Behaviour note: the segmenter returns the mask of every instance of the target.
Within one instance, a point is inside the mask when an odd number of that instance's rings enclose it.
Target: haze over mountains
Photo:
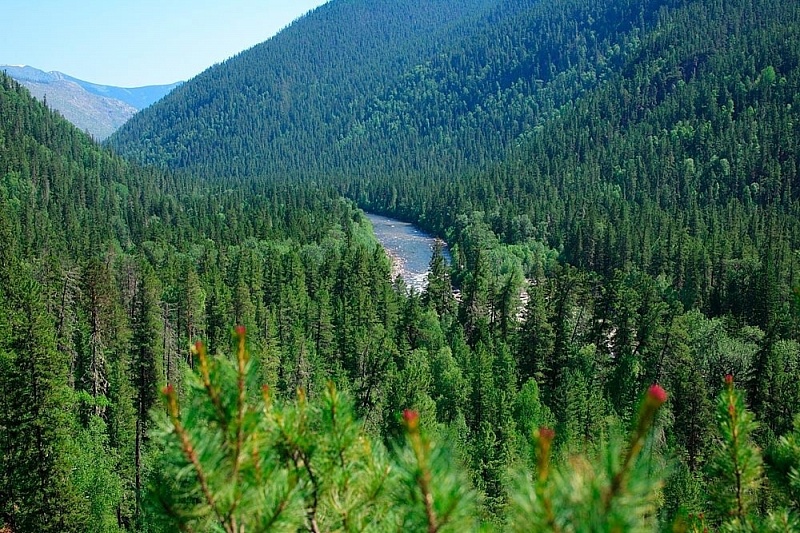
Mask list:
[[[49,106],[61,112],[64,117],[81,129],[88,132],[99,141],[105,139],[138,111],[154,103],[181,83],[130,88],[126,88],[97,84],[78,79],[57,71],[47,72],[28,66],[0,65],[0,69],[18,81],[30,91],[32,95],[41,100],[46,99]]]

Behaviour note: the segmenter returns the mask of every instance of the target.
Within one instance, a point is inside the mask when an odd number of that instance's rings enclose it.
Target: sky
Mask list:
[[[169,83],[187,80],[209,67],[267,39],[308,11],[326,2],[326,0],[2,0],[0,20],[0,64],[27,65],[46,71],[56,70],[89,82],[122,87],[134,87]]]

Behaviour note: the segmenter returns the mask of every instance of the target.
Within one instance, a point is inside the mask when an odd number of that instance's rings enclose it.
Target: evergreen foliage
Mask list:
[[[318,402],[311,402],[300,388],[294,401],[275,401],[268,386],[263,387],[259,399],[250,388],[258,381],[246,346],[244,328],[240,326],[237,330],[236,359],[210,358],[201,342],[194,347],[198,371],[190,375],[191,391],[183,407],[179,407],[176,390],[169,385],[164,392],[167,413],[159,415],[159,430],[154,436],[161,449],[155,469],[159,476],[151,486],[150,523],[161,524],[159,530],[246,531],[389,531],[394,530],[465,531],[475,519],[466,511],[473,493],[460,475],[450,471],[450,456],[420,433],[418,413],[410,411],[403,413],[409,440],[392,461],[383,446],[369,437],[354,416],[351,403],[330,383]]]
[[[437,1],[379,3],[333,0],[261,46],[210,70],[134,121],[111,142],[115,149],[160,168],[141,167],[98,146],[5,76],[0,76],[0,531],[115,531],[264,529],[271,519],[289,529],[556,530],[797,530],[800,307],[790,288],[798,286],[798,19],[797,2],[751,1]],[[422,294],[405,291],[357,205],[410,220],[448,241],[454,262],[434,253],[428,287]],[[625,422],[643,417],[638,395],[653,383],[664,383],[672,398],[625,440]],[[230,361],[232,324],[247,328],[247,344],[237,331]],[[741,391],[719,377],[736,375]],[[157,393],[169,383],[165,405]]]
[[[246,531],[301,530],[476,531],[481,521],[475,493],[445,447],[432,440],[420,424],[420,413],[407,409],[401,414],[406,439],[397,441],[391,454],[355,420],[348,400],[331,383],[318,402],[310,402],[301,388],[294,399],[277,406],[267,386],[258,400],[248,389],[253,380],[243,327],[236,327],[236,358],[209,358],[202,343],[196,344],[197,371],[191,374],[192,390],[188,404],[180,409],[174,387],[164,389],[167,414],[159,413],[160,429],[154,438],[163,449],[157,466],[158,476],[151,488],[153,524],[164,521],[163,530]],[[517,475],[509,490],[508,505],[497,517],[500,529],[530,531],[657,531],[659,509],[666,476],[662,451],[663,422],[656,417],[668,394],[657,384],[645,393],[627,443],[617,430],[590,455],[577,455],[561,465],[552,465],[553,430],[543,426],[534,431],[537,459],[535,470]],[[761,514],[752,500],[764,478],[760,452],[752,441],[753,419],[729,375],[718,399],[719,442],[708,472],[714,489],[708,509],[714,514],[713,524],[724,531],[791,531],[797,524],[796,510],[785,508]],[[780,442],[784,460],[793,464],[785,479],[796,491],[798,455],[793,435]],[[699,515],[675,522],[679,531],[705,523],[705,517]],[[484,522],[481,530],[493,529],[492,522]]]

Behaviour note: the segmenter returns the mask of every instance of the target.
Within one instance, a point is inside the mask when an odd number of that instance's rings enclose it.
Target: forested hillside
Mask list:
[[[770,0],[463,2],[372,2],[332,0],[263,44],[209,70],[136,118],[110,141],[113,149],[154,167],[143,167],[102,150],[3,77],[0,104],[0,431],[0,525],[15,531],[331,530],[790,531],[800,529],[800,319],[797,185],[800,4]],[[426,290],[419,294],[390,279],[389,264],[356,205],[410,219],[448,239],[454,260],[450,268],[436,251]]]
[[[276,183],[214,184],[137,167],[97,147],[90,139],[37,102],[9,77],[0,83],[0,163],[0,418],[0,523],[15,531],[112,531],[143,529],[142,500],[152,453],[149,446],[150,413],[167,381],[184,394],[182,374],[190,359],[188,344],[203,338],[211,354],[228,352],[233,324],[245,324],[250,332],[250,350],[259,367],[259,379],[277,391],[293,391],[302,386],[313,397],[333,377],[358,398],[362,413],[378,425],[386,407],[374,383],[384,383],[393,367],[392,354],[407,353],[399,320],[404,300],[392,290],[388,261],[354,206],[329,190],[303,189]]]
[[[784,302],[794,278],[798,232],[797,187],[798,38],[800,9],[795,2],[752,1],[575,2],[564,0],[540,2],[495,2],[460,18],[437,5],[454,22],[411,32],[412,19],[357,3],[331,2],[272,39],[205,73],[172,97],[132,121],[111,142],[121,152],[149,162],[210,172],[214,177],[279,175],[331,183],[366,208],[401,215],[451,239],[457,237],[457,217],[480,217],[502,241],[513,244],[535,239],[561,252],[569,263],[609,276],[617,269],[632,266],[656,276],[664,274],[679,292],[682,304],[716,315],[728,312],[763,325],[766,316],[754,281],[775,278],[782,287]],[[335,38],[339,30],[367,39],[383,34],[384,15],[400,28],[388,47],[362,46]],[[300,38],[314,39],[313,54]],[[759,268],[773,268],[769,276],[760,275]],[[352,17],[351,9],[371,16]]]
[[[376,5],[363,0],[330,2],[314,10],[264,44],[258,45],[197,76],[188,90],[181,90],[132,120],[109,143],[140,162],[207,170],[216,175],[253,176],[289,170],[307,175],[344,156],[353,155],[334,148],[359,125],[356,121],[375,95],[398,82],[406,72],[460,36],[474,31],[472,20],[485,18],[496,2],[489,0],[433,0],[422,2],[403,0]]]

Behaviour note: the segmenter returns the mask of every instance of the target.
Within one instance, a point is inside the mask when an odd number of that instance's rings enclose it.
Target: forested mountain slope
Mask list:
[[[102,150],[4,77],[0,86],[0,430],[0,525],[16,531],[121,531],[221,527],[237,514],[269,521],[266,510],[290,508],[292,529],[317,530],[366,523],[358,498],[371,488],[416,487],[388,517],[435,527],[448,499],[423,494],[444,486],[464,502],[453,508],[468,527],[567,530],[596,520],[597,529],[786,531],[796,527],[800,496],[797,485],[800,396],[800,302],[791,290],[798,285],[798,5],[767,0],[631,2],[388,3],[333,0],[274,38],[189,82],[118,134],[115,146],[144,161],[185,168],[180,172],[142,168]],[[435,254],[428,288],[420,295],[389,279],[389,266],[358,211],[340,193],[366,207],[397,213],[449,238],[453,268]],[[270,504],[238,508],[226,472],[239,472],[244,426],[254,430],[250,495]],[[221,463],[212,478],[232,513],[214,517],[216,495],[171,499],[172,494],[200,495],[203,467]],[[342,414],[327,381],[350,397],[361,426],[338,425]],[[264,481],[258,452],[288,468]],[[425,473],[427,466],[462,472],[443,486]],[[633,426],[631,446],[622,445],[628,422],[644,411],[649,421]],[[553,455],[553,485],[545,486],[544,444]],[[555,495],[586,506],[578,513],[551,505]],[[223,389],[209,386],[204,347]],[[158,389],[167,382],[168,418],[156,401]],[[199,459],[181,437],[203,442]],[[245,391],[265,384],[260,401]],[[198,340],[196,359],[183,349]]]
[[[630,2],[552,0],[495,2],[428,2],[382,5],[365,2],[331,2],[305,16],[277,36],[200,75],[181,91],[132,122],[110,142],[122,152],[144,161],[179,167],[210,168],[217,176],[261,175],[279,170],[300,174],[340,172],[363,180],[377,174],[394,176],[423,171],[428,177],[471,168],[503,157],[507,148],[550,118],[557,120],[561,107],[591,92],[615,86],[637,74],[664,77],[655,97],[664,98],[681,76],[688,80],[710,55],[731,53],[725,41],[758,28],[752,12],[787,25],[791,23],[794,5],[735,3],[721,7],[707,0]],[[655,103],[651,94],[637,104],[642,112]],[[779,53],[764,46],[764,54]]]
[[[192,83],[138,117],[109,142],[122,153],[144,162],[209,170],[216,175],[252,176],[289,169],[306,172],[347,154],[333,148],[358,125],[357,121],[373,96],[396,84],[407,71],[432,56],[457,37],[474,31],[472,20],[484,17],[496,2],[489,0],[436,0],[421,2],[406,0],[377,4],[363,0],[331,1],[306,15],[270,40],[200,74]]]
[[[425,1],[400,18],[393,8],[358,2],[333,2],[305,17],[271,40],[213,68],[129,124],[111,142],[119,151],[148,162],[195,169],[218,177],[243,176],[308,178],[334,184],[363,206],[413,219],[439,234],[457,238],[457,217],[481,216],[507,244],[535,240],[561,251],[569,262],[607,275],[632,265],[651,274],[668,276],[688,307],[698,306],[713,315],[730,312],[763,325],[764,307],[755,305],[765,267],[787,298],[787,288],[796,284],[794,250],[799,244],[797,181],[800,5],[772,0],[654,0],[649,2],[546,0],[539,2],[493,2],[456,9]],[[418,28],[418,16],[430,16],[428,26]],[[385,24],[394,29],[382,38]]]
[[[503,241],[515,243],[538,239],[561,251],[570,263],[609,275],[616,269],[636,268],[668,278],[679,291],[685,306],[698,306],[715,315],[731,311],[759,324],[767,317],[763,307],[753,307],[767,292],[760,283],[769,278],[785,288],[797,285],[798,195],[800,60],[800,5],[765,0],[756,2],[688,2],[654,13],[650,32],[637,32],[612,47],[593,50],[594,63],[585,63],[578,79],[597,79],[595,88],[560,108],[558,112],[518,138],[504,162],[448,180],[433,180],[427,175],[349,180],[344,190],[365,206],[393,211],[442,233],[455,226],[454,216],[479,213]],[[603,65],[616,65],[603,72]]]
[[[392,291],[387,260],[354,207],[331,190],[308,189],[274,183],[215,184],[138,167],[106,151],[58,115],[30,97],[27,91],[5,75],[0,76],[0,436],[0,530],[68,532],[141,530],[149,451],[150,410],[157,405],[158,391],[168,382],[183,396],[183,370],[192,361],[186,346],[202,338],[212,354],[228,350],[232,325],[243,324],[250,332],[250,349],[262,381],[279,393],[303,387],[313,397],[328,379],[356,383],[358,369],[370,368],[384,376],[387,366],[362,362],[377,357],[379,346],[393,351],[400,297]],[[372,395],[372,384],[365,381],[352,389],[372,410],[373,425],[384,416]]]

